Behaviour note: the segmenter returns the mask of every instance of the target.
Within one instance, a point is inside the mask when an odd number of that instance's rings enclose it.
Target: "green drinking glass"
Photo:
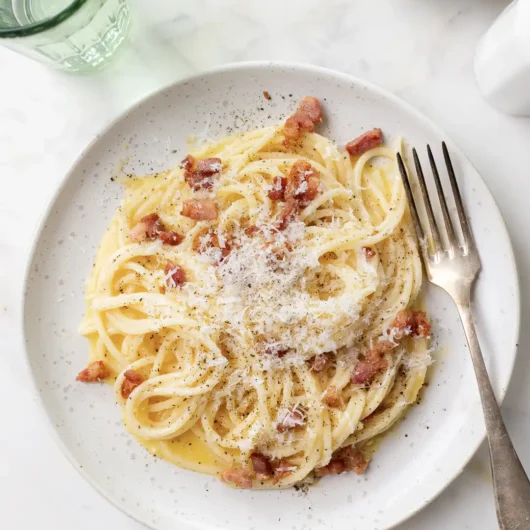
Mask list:
[[[84,73],[100,69],[109,63],[128,36],[131,18],[129,0],[0,0],[0,43],[32,58],[66,71]]]

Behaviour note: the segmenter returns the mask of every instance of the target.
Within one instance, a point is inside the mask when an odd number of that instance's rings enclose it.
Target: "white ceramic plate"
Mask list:
[[[475,380],[458,316],[450,300],[438,290],[428,289],[427,300],[440,347],[423,399],[383,442],[365,477],[348,474],[327,478],[304,494],[294,491],[239,491],[228,488],[214,478],[176,468],[147,454],[124,429],[110,386],[75,384],[75,375],[87,362],[88,346],[75,330],[84,311],[83,290],[99,241],[122,195],[121,189],[109,179],[125,160],[130,170],[142,174],[173,167],[186,155],[185,138],[191,135],[215,136],[276,123],[294,110],[303,95],[315,95],[322,100],[327,118],[320,131],[343,144],[368,127],[380,126],[387,134],[403,134],[409,145],[422,147],[429,142],[439,157],[441,140],[448,141],[484,266],[475,290],[476,318],[481,342],[498,397],[504,396],[514,362],[519,320],[518,282],[509,237],[494,201],[475,169],[439,129],[400,100],[374,86],[345,75],[313,67],[264,63],[232,65],[176,84],[145,99],[111,125],[87,149],[64,180],[42,223],[28,268],[24,321],[28,359],[43,405],[65,454],[90,483],[124,512],[156,529],[196,529],[265,530],[273,527],[283,530],[354,528],[358,530],[386,529],[398,523],[428,503],[461,471],[484,437],[484,425]],[[265,89],[273,96],[270,102],[262,96]]]

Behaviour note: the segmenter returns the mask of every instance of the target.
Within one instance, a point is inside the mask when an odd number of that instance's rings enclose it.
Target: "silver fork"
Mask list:
[[[451,296],[459,312],[471,355],[476,376],[484,414],[490,453],[497,517],[501,530],[530,530],[530,482],[516,453],[502,418],[487,372],[473,321],[470,302],[472,285],[481,267],[479,256],[465,212],[453,167],[446,145],[442,143],[442,148],[460,224],[463,240],[460,244],[454,229],[431,148],[426,146],[443,218],[443,227],[439,226],[434,216],[421,165],[416,150],[413,148],[413,157],[427,219],[426,227],[420,219],[405,166],[399,152],[397,159],[417,236],[420,243],[422,259],[429,280],[443,289]],[[442,240],[442,229],[446,237]]]

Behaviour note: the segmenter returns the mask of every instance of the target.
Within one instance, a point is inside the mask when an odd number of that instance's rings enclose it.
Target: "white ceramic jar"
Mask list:
[[[477,47],[475,59],[475,74],[479,88],[487,101],[497,109],[509,114],[530,116],[530,0],[517,0],[506,8],[482,38]]]

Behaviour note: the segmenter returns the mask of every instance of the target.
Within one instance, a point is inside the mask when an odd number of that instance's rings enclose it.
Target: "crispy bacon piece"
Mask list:
[[[413,314],[414,324],[413,331],[413,335],[421,337],[429,337],[431,333],[431,325],[427,319],[426,313],[421,311],[414,311]]]
[[[248,489],[252,488],[252,480],[251,473],[245,469],[239,468],[233,468],[231,469],[227,469],[221,472],[221,480],[225,482],[230,483],[240,488]]]
[[[185,283],[186,281],[186,275],[185,270],[178,265],[168,260],[165,266],[164,272],[166,276],[166,283],[167,287],[174,288]]]
[[[387,362],[384,358],[384,355],[394,349],[403,338],[408,335],[423,337],[429,337],[431,330],[431,326],[427,319],[426,314],[420,311],[403,310],[398,312],[392,324],[391,329],[393,341],[387,340],[380,340],[368,351],[363,359],[358,361],[351,378],[351,382],[355,384],[364,384],[368,382],[379,372],[387,367]]]
[[[400,339],[405,334],[407,334],[407,329],[410,335],[414,324],[414,320],[412,311],[408,310],[400,310],[397,314],[393,322],[391,327],[397,330],[394,334],[395,338]]]
[[[184,201],[181,213],[182,215],[195,220],[215,220],[218,216],[217,205],[214,199],[193,199],[191,200]]]
[[[142,218],[131,230],[130,236],[134,241],[139,242],[150,240],[160,239],[165,244],[174,246],[180,244],[184,238],[178,232],[172,231],[168,231],[156,213],[152,213]]]
[[[181,161],[180,167],[186,171],[190,171],[194,169],[196,165],[196,158],[189,154]]]
[[[319,477],[332,474],[340,474],[347,470],[344,461],[338,458],[333,458],[327,465],[320,468],[315,469],[315,474]]]
[[[400,340],[405,335],[409,335],[423,337],[429,337],[431,330],[431,326],[427,319],[425,312],[419,311],[412,311],[407,309],[398,312],[393,322],[392,327],[398,330],[394,334],[395,339]]]
[[[307,182],[307,189],[303,194],[302,201],[305,205],[307,204],[319,195],[321,191],[320,184],[320,179],[316,170],[312,169],[313,175],[307,176],[306,174]]]
[[[290,463],[287,459],[283,458],[278,461],[277,460],[272,462],[274,473],[273,483],[276,484],[283,478],[287,476],[293,472],[294,465]]]
[[[283,130],[286,142],[297,141],[303,131],[313,132],[316,124],[321,122],[323,117],[322,110],[319,100],[316,98],[311,96],[307,96],[302,99],[297,110],[292,116],[288,118],[284,126]]]
[[[328,355],[324,353],[323,354],[319,354],[313,357],[310,361],[312,370],[316,372],[320,372],[325,369],[329,365],[330,359]]]
[[[205,228],[199,232],[195,238],[192,247],[195,252],[201,253],[210,248],[217,248],[221,249],[221,254],[223,259],[230,254],[232,247],[225,239],[223,248],[221,246],[218,235],[212,230]]]
[[[300,206],[305,206],[321,192],[319,188],[320,182],[319,173],[310,163],[304,160],[297,160],[293,165],[290,171],[285,191],[285,198],[293,197],[300,202]]]
[[[189,186],[195,191],[202,189],[211,189],[213,186],[213,177],[221,173],[222,169],[222,161],[218,158],[208,158],[197,160],[191,155],[187,155],[185,159],[181,162],[181,168],[185,169],[184,177]]]
[[[131,229],[130,236],[134,241],[139,242],[146,240],[152,240],[157,238],[158,236],[165,228],[157,213],[152,213],[146,216],[145,216]]]
[[[347,470],[352,471],[359,475],[364,474],[369,464],[369,459],[362,452],[362,451],[352,445],[341,448],[337,454],[337,457],[341,459],[344,463]]]
[[[304,410],[301,408],[296,407],[291,409],[277,425],[277,430],[281,433],[294,428],[304,425],[306,422],[306,418]]]
[[[338,395],[337,388],[334,385],[328,386],[321,398],[322,402],[326,404],[329,408],[335,408],[344,409],[344,402],[341,396]]]
[[[375,250],[372,247],[364,246],[363,245],[362,249],[366,258],[366,259],[370,259],[376,255],[376,254]]]
[[[300,209],[308,205],[320,192],[320,180],[318,171],[308,162],[303,160],[298,160],[293,165],[290,171],[284,193],[285,203],[276,226],[280,230],[284,230],[296,217]]]
[[[130,369],[125,371],[124,375],[124,379],[121,388],[121,394],[124,399],[127,399],[135,388],[139,386],[144,380],[142,376],[134,370]]]
[[[351,156],[358,156],[364,153],[373,148],[378,147],[382,144],[382,132],[380,128],[375,128],[361,135],[350,142],[346,145],[346,149]]]
[[[258,480],[265,480],[271,478],[274,472],[273,467],[269,458],[262,454],[257,452],[253,452],[250,456],[254,472],[256,473]]]
[[[340,474],[347,470],[352,471],[358,474],[363,474],[368,467],[369,461],[360,450],[352,446],[347,446],[347,447],[340,449],[327,465],[321,468],[315,469],[316,475],[320,477],[325,475],[334,474]]]
[[[285,192],[287,184],[287,178],[280,176],[275,176],[274,181],[273,188],[268,191],[268,196],[271,200],[276,201],[285,201]]]
[[[351,382],[354,384],[364,384],[368,382],[379,372],[387,367],[387,362],[382,355],[386,353],[385,348],[387,342],[390,346],[390,350],[394,345],[388,341],[381,341],[381,343],[376,345],[376,346],[368,351],[363,360],[358,361],[351,377]]]
[[[159,233],[159,238],[162,242],[164,244],[175,246],[179,244],[183,241],[184,237],[177,232],[173,231],[163,231]]]
[[[205,176],[212,176],[216,174],[221,172],[222,168],[222,163],[221,159],[217,158],[207,158],[201,159],[197,162],[197,172]]]
[[[110,371],[104,362],[100,360],[92,362],[84,369],[80,371],[76,378],[76,381],[85,382],[99,382],[109,377],[110,375]]]

